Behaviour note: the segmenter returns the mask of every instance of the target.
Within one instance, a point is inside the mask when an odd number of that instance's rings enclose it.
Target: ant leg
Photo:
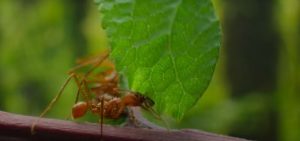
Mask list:
[[[78,69],[88,65],[94,64],[95,65],[86,72],[80,82],[77,76],[78,75],[74,75],[74,78],[78,87],[78,90],[76,95],[75,104],[78,102],[79,97],[79,93],[82,93],[83,97],[87,103],[90,108],[90,104],[91,105],[89,100],[90,98],[90,93],[89,89],[87,85],[87,81],[86,79],[98,66],[102,64],[105,59],[108,58],[109,54],[107,53],[103,56],[99,56],[96,58],[90,59],[75,67],[69,71],[69,73],[73,73]],[[82,88],[83,87],[85,88]]]
[[[92,60],[88,60],[82,63],[81,63],[78,65],[70,69],[68,72],[69,73],[75,72],[77,70],[83,67],[94,64],[98,62],[98,58],[93,58]]]
[[[127,110],[128,110],[129,122],[130,123],[131,123],[136,127],[142,127],[143,126],[141,122],[137,120],[134,114],[134,112],[132,108],[130,107],[128,107]],[[149,128],[151,127],[146,127],[146,126],[144,127]]]
[[[80,64],[74,67],[68,71],[69,75],[71,73],[73,73],[77,70],[83,67],[90,65],[95,64],[96,67],[100,65],[108,56],[108,53],[107,53],[103,56],[97,56],[97,58],[94,58],[90,60],[87,60],[87,61]]]
[[[79,98],[79,94],[81,90],[80,85],[80,83],[77,75],[74,75],[74,77],[76,84],[78,88],[75,100],[75,101],[74,105],[75,104],[78,102]]]
[[[87,72],[84,76],[84,79],[88,77],[99,65],[101,65],[103,61],[107,58],[108,58],[109,54],[105,54],[104,56],[100,58],[98,62],[89,70]]]
[[[102,96],[101,101],[101,113],[100,117],[101,115],[100,126],[100,137],[102,141],[103,133],[103,125],[104,111],[104,99]]]
[[[150,112],[153,116],[159,120],[161,120],[166,127],[169,132],[170,130],[170,128],[168,123],[151,107],[147,106],[142,106],[142,108]]]
[[[75,74],[74,78],[76,82],[78,89],[76,96],[75,103],[76,104],[78,102],[79,98],[79,94],[82,93],[82,95],[85,101],[88,101],[90,97],[89,94],[90,93],[88,88],[86,82],[85,78],[81,78],[83,79],[79,82],[78,76],[76,75]],[[82,88],[83,87],[85,88]]]
[[[74,73],[74,78],[77,86],[78,88],[75,101],[75,104],[78,102],[80,93],[81,93],[84,99],[84,100],[88,102],[89,98],[90,98],[89,93],[90,93],[86,83],[86,80],[83,78],[79,83],[79,79],[77,75],[75,74]],[[81,87],[84,87],[84,90],[82,90],[83,88]]]
[[[77,104],[77,101],[78,103],[80,93],[81,93],[84,99],[84,100],[88,105],[89,108],[90,106],[89,98],[89,94],[88,90],[86,90],[87,88],[85,80],[81,80],[81,82],[79,82],[79,80],[78,75],[77,75],[73,73],[74,75],[74,77],[73,77],[75,81],[78,88],[75,100],[75,103],[73,104]],[[85,88],[85,92],[83,89],[82,91],[82,86],[79,84],[83,83]],[[72,120],[74,117],[73,118],[73,113],[71,114],[67,117],[68,120],[71,116]]]
[[[91,101],[90,100],[90,93],[87,87],[86,81],[84,79],[81,81],[84,85],[82,86],[85,88],[80,87],[78,88],[78,92],[76,96],[75,105],[73,105],[72,110],[72,117],[73,119],[76,118],[82,117],[87,111],[89,108],[92,112],[93,109],[92,108],[93,106]],[[84,102],[78,102],[79,94],[80,91],[84,99]],[[74,78],[76,82],[77,85],[79,85],[79,82],[77,77],[75,74]]]
[[[78,88],[76,95],[75,101],[74,104],[76,104],[78,102],[79,98],[80,91],[84,96],[83,91],[82,93],[80,86],[79,88],[80,84],[79,79],[77,74],[73,73],[70,74],[75,76],[73,76],[73,77],[75,81]],[[72,113],[71,113],[66,117],[66,121],[67,120],[71,119],[69,118],[73,119]]]
[[[32,126],[31,127],[31,134],[35,134],[35,131],[34,130],[37,123],[39,122],[40,118],[41,118],[50,110],[60,97],[65,88],[70,81],[75,75],[76,74],[71,74],[66,80],[60,89],[60,91],[58,93],[52,100],[43,112],[42,112],[37,120],[33,122]]]
[[[90,99],[90,91],[87,85],[87,84],[86,80],[82,80],[84,89],[83,91],[85,92],[85,96],[84,94],[85,99]]]
[[[82,93],[83,97],[88,104],[89,108],[90,107],[89,96],[90,98],[90,93],[88,88],[87,85],[86,79],[92,71],[93,71],[110,55],[108,54],[104,54],[106,55],[99,57],[101,58],[98,58],[97,62],[89,63],[84,65],[80,65],[75,67],[69,71],[70,74],[74,74],[74,78],[78,88],[77,95],[76,93],[75,105],[78,102],[80,93]],[[90,64],[94,64],[92,63],[96,63],[83,77],[81,81],[79,82],[78,76],[74,73],[74,71],[80,68]],[[82,87],[84,87],[84,90],[82,90]]]
[[[74,77],[76,81],[78,88],[79,88],[77,92],[76,97],[75,103],[78,102],[79,96],[80,91],[81,93],[82,85],[84,85],[85,89],[86,90],[82,92],[84,96],[84,98],[88,101],[89,94],[88,89],[86,85],[86,79],[90,74],[91,73],[100,65],[101,65],[101,63],[110,55],[108,54],[105,55],[98,60],[97,60],[98,62],[89,70],[88,71],[83,77],[81,82],[79,84],[79,81],[76,75],[75,77]],[[73,74],[74,71],[79,68],[80,68],[78,65],[77,69],[76,66],[74,69],[70,69],[72,70],[68,72],[72,74]]]

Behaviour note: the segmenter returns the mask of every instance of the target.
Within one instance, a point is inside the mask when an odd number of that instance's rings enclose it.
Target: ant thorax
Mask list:
[[[97,114],[101,116],[103,116],[107,118],[111,118],[115,119],[119,117],[123,112],[125,107],[122,102],[122,99],[119,97],[117,97],[107,93],[101,95],[99,95],[95,98],[91,100],[91,109],[92,113]]]

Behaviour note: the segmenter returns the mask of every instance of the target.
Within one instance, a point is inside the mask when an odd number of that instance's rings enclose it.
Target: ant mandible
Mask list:
[[[119,87],[119,77],[115,69],[113,64],[109,62],[105,62],[109,56],[108,53],[98,57],[90,59],[77,61],[79,65],[75,67],[69,71],[69,76],[65,82],[60,89],[59,93],[55,96],[46,108],[41,114],[38,120],[33,123],[31,127],[31,133],[34,134],[35,132],[35,127],[39,119],[43,117],[53,106],[58,100],[62,94],[65,88],[73,77],[77,85],[78,89],[76,96],[75,103],[72,108],[72,117],[76,119],[85,115],[89,111],[95,114],[100,116],[101,128],[101,137],[103,130],[103,118],[118,119],[124,113],[126,113],[126,108],[132,106],[139,106],[155,115],[155,117],[161,119],[160,117],[152,108],[154,101],[138,92],[122,90]],[[99,73],[95,73],[94,70],[102,64],[106,64],[110,68],[106,70]],[[89,65],[94,65],[85,73],[76,73],[76,70]],[[83,101],[79,101],[79,95],[81,94]],[[121,93],[125,93],[125,95],[121,97]],[[94,95],[92,98],[92,93]]]

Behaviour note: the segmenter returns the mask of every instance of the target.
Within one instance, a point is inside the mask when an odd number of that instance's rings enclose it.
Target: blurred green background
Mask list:
[[[213,0],[223,31],[223,38],[220,58],[212,81],[208,89],[196,106],[188,113],[180,123],[174,123],[173,128],[195,128],[207,131],[255,140],[274,141],[300,141],[300,4],[300,0]],[[100,15],[92,0],[62,0],[0,0],[0,110],[29,115],[39,115],[59,89],[61,85],[67,77],[67,70],[74,66],[76,59],[93,54],[98,54],[108,46],[104,31],[101,28]],[[58,103],[49,113],[46,117],[65,118],[70,115],[70,110],[75,99],[76,87],[71,83]]]

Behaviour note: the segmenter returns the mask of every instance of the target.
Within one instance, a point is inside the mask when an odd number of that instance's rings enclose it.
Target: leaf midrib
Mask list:
[[[175,59],[172,48],[172,36],[175,20],[177,16],[179,6],[182,4],[182,0],[180,0],[177,5],[175,10],[174,13],[173,17],[171,21],[171,24],[168,35],[167,34],[168,38],[168,48],[172,62],[172,65],[175,72],[176,81],[180,86],[183,93],[181,96],[179,103],[179,106],[178,106],[180,109],[182,102],[182,97],[186,95],[186,91],[179,77]],[[181,110],[179,109],[178,108],[177,116],[179,116]]]

